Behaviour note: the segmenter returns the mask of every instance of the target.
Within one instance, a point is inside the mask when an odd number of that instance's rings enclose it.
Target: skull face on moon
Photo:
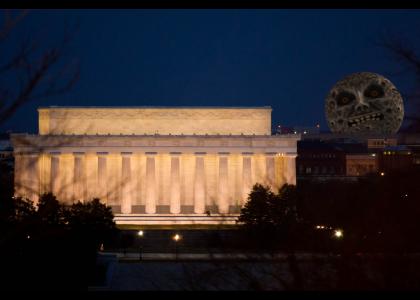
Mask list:
[[[402,124],[404,113],[403,101],[401,96],[397,89],[389,80],[378,74],[366,72],[350,74],[340,81],[332,88],[327,97],[325,103],[325,111],[328,124],[332,132],[337,133],[378,133],[387,134],[396,133]]]

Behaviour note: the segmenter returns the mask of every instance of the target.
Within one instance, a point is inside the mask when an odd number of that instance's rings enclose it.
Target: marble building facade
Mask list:
[[[15,195],[29,198],[36,203],[41,193],[53,192],[60,201],[69,204],[79,201],[86,201],[96,197],[113,208],[117,224],[162,225],[191,224],[234,224],[241,207],[245,202],[252,185],[258,182],[277,189],[285,183],[296,184],[295,158],[298,135],[271,135],[271,107],[235,108],[211,108],[191,107],[169,108],[145,107],[123,108],[89,107],[49,107],[39,109],[39,135],[15,134],[11,136],[15,158]]]

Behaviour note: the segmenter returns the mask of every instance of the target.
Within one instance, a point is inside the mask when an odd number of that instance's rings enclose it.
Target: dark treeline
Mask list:
[[[244,226],[247,238],[255,236],[255,244],[260,247],[270,247],[308,251],[334,252],[338,251],[347,253],[368,252],[400,253],[405,252],[416,252],[420,250],[420,223],[419,219],[420,213],[420,169],[417,165],[408,169],[394,171],[383,175],[375,174],[361,178],[356,181],[307,181],[299,182],[297,186],[285,185],[277,193],[261,185],[255,185],[249,197],[248,202],[242,210],[239,220]],[[336,230],[342,231],[343,236],[339,238],[334,237]]]
[[[241,211],[238,223],[243,230],[233,230],[225,238],[216,231],[211,232],[211,237],[204,244],[210,248],[225,251],[272,251],[334,253],[348,255],[345,261],[351,261],[357,253],[376,253],[397,254],[418,252],[420,248],[420,223],[418,218],[420,214],[420,167],[391,172],[384,175],[376,174],[355,181],[299,182],[297,186],[285,185],[278,191],[271,191],[268,187],[256,184],[250,194],[248,201]],[[90,285],[97,284],[99,270],[96,261],[98,250],[102,244],[116,248],[130,248],[135,239],[136,232],[117,233],[111,209],[97,200],[65,206],[51,194],[42,195],[37,206],[25,199],[13,198],[13,181],[6,171],[1,173],[0,230],[1,279],[3,285],[11,288],[40,289],[85,289]],[[342,274],[351,274],[346,263],[342,265]],[[333,235],[338,228],[344,235],[340,237]],[[194,241],[184,241],[183,245],[191,242],[193,252]]]
[[[420,248],[420,239],[418,233],[420,229],[420,223],[419,219],[420,213],[420,170],[418,166],[403,170],[396,170],[383,176],[376,174],[360,179],[356,182],[350,182],[302,183],[299,189],[300,194],[298,208],[302,218],[313,224],[328,225],[334,228],[343,228],[344,238],[342,239],[343,251],[404,252],[417,252]]]
[[[102,280],[99,275],[105,276],[98,268],[96,261],[97,254],[101,245],[112,239],[116,231],[113,215],[110,208],[103,204],[97,199],[83,203],[79,202],[69,206],[64,206],[51,194],[42,195],[37,206],[27,199],[11,197],[11,191],[3,184],[0,205],[0,236],[1,278],[2,286],[8,289],[39,290],[51,289],[86,290],[89,285],[93,285]]]

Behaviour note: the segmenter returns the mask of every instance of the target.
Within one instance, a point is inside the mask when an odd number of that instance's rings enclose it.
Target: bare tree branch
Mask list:
[[[16,26],[20,22],[24,19],[29,12],[29,10],[28,9],[22,10],[22,11],[18,13],[18,15],[13,17],[10,11],[11,10],[6,9],[4,12],[4,22],[2,28],[0,28],[0,41],[4,40]]]
[[[376,41],[376,45],[381,47],[391,53],[398,62],[405,65],[402,72],[408,74],[413,73],[416,81],[416,91],[411,93],[405,93],[404,97],[413,105],[414,113],[410,114],[405,117],[410,123],[407,129],[411,131],[420,131],[420,91],[419,93],[420,85],[420,55],[412,45],[406,40],[400,36],[387,32],[386,35],[382,35],[380,39]]]
[[[417,54],[413,47],[411,46],[409,42],[401,37],[396,37],[395,34],[389,33],[387,35],[383,35],[380,40],[376,42],[377,45],[387,50],[394,55],[394,56],[398,61],[406,64],[411,67],[414,67],[417,76],[420,76],[420,58]]]
[[[6,87],[0,87],[0,124],[6,121],[16,112],[18,108],[30,101],[41,98],[45,98],[66,93],[72,88],[79,78],[80,74],[80,66],[79,62],[74,60],[68,63],[62,64],[66,49],[68,49],[69,44],[74,38],[78,28],[78,24],[73,28],[65,27],[63,38],[59,46],[42,50],[38,53],[38,48],[35,42],[28,39],[23,42],[18,52],[0,67],[0,74],[9,81],[14,77],[19,86],[18,88],[11,88],[9,83],[3,83]],[[13,17],[7,9],[4,13],[4,21],[3,28],[0,29],[0,41],[4,41],[5,37],[10,34],[17,24],[21,22],[27,14],[28,10],[24,10]]]

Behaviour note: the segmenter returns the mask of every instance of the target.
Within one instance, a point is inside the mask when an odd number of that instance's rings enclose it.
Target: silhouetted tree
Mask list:
[[[82,263],[81,267],[85,269],[87,274],[86,280],[86,284],[95,280],[94,277],[97,268],[96,263],[97,254],[101,244],[106,243],[112,239],[114,234],[117,232],[116,226],[111,208],[101,203],[99,199],[96,198],[91,201],[74,203],[72,206],[66,208],[64,219],[70,233],[71,247],[73,254],[77,253],[79,258]]]
[[[10,57],[4,56],[0,57],[0,124],[6,121],[15,113],[18,108],[32,100],[54,96],[68,92],[79,78],[79,63],[75,60],[65,63],[63,60],[69,47],[69,43],[73,38],[74,30],[68,31],[66,30],[63,35],[63,39],[53,47],[42,47],[41,43],[33,38],[24,40],[20,47],[16,47],[16,49]],[[0,45],[4,48],[6,44],[11,42],[10,37],[14,32],[17,26],[24,20],[30,10],[18,10],[14,12],[6,9],[0,17],[1,24],[0,29]]]
[[[298,228],[299,220],[297,213],[297,199],[298,195],[295,186],[287,184],[283,185],[278,194],[273,193],[269,187],[259,184],[255,184],[249,195],[248,199],[241,211],[238,222],[257,239],[262,246],[274,245],[293,235]]]
[[[274,194],[268,186],[264,186],[260,184],[255,184],[252,189],[244,206],[241,210],[238,220],[239,223],[243,223],[245,227],[257,231],[272,230],[274,226],[274,222],[270,213],[270,202],[273,202]]]
[[[47,193],[40,196],[38,204],[37,214],[43,224],[44,223],[50,225],[62,225],[64,221],[63,216],[65,208],[62,205],[52,193]]]
[[[411,112],[405,111],[405,117],[409,122],[408,126],[405,130],[416,132],[420,132],[420,53],[420,49],[416,49],[411,42],[400,35],[397,35],[392,33],[387,33],[376,43],[391,53],[406,74],[410,74],[416,81],[416,85],[411,93],[404,93],[409,104],[411,104],[412,108]]]
[[[111,235],[115,233],[116,227],[111,207],[104,205],[97,197],[91,201],[85,203],[79,202],[74,204],[67,209],[65,219],[70,229],[88,238],[98,250],[100,245],[110,239]]]
[[[17,223],[25,221],[25,220],[34,216],[36,212],[35,206],[34,206],[32,201],[30,200],[19,197],[10,197],[8,198],[3,198],[0,204],[0,219],[5,223]]]
[[[41,196],[39,202],[37,211],[31,200],[17,198],[8,200],[1,212],[0,256],[8,258],[0,270],[1,280],[10,288],[16,288],[21,285],[23,289],[86,289],[96,272],[96,260],[98,245],[106,240],[116,229],[111,209],[105,205],[100,203],[98,199],[84,203],[77,203],[70,206],[62,206],[53,194],[49,193]]]

